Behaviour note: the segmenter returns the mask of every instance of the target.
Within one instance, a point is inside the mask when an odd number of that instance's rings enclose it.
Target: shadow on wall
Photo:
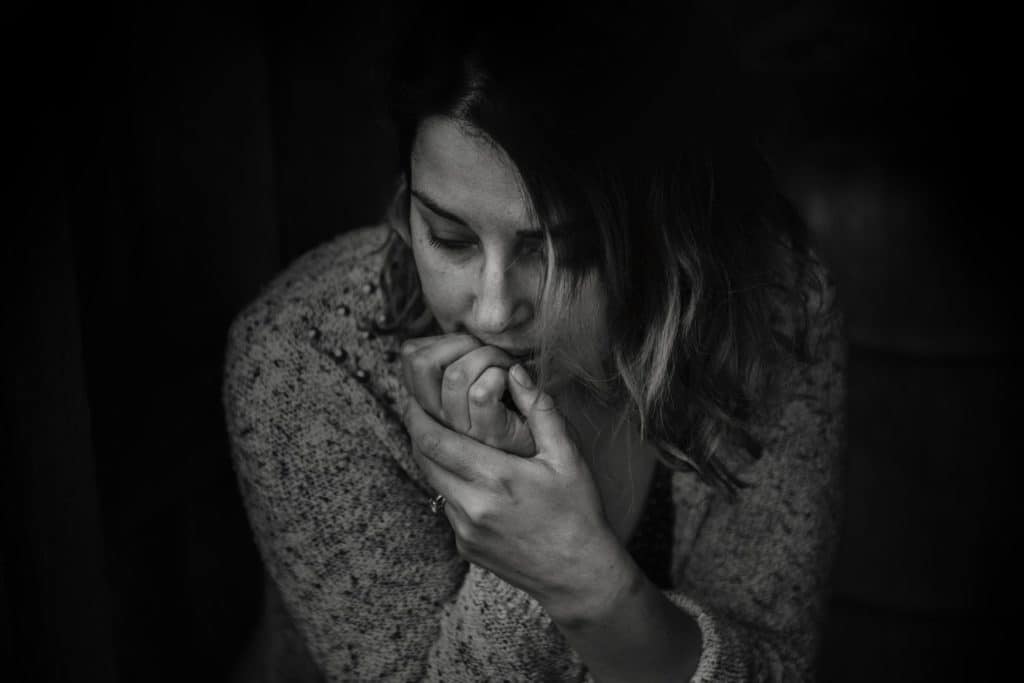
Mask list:
[[[1006,541],[1000,537],[1011,481],[998,475],[1006,466],[1005,434],[1012,392],[1009,345],[1003,330],[999,289],[983,285],[988,276],[966,248],[956,248],[957,236],[949,226],[950,214],[937,210],[935,197],[914,178],[896,177],[876,166],[829,177],[818,168],[793,175],[792,194],[804,212],[825,259],[831,264],[845,306],[850,345],[845,528],[834,576],[834,594],[822,657],[822,680],[983,680],[998,669],[992,662],[1008,644],[1002,621],[1010,611],[1003,591],[1011,584],[1000,560]],[[852,153],[831,148],[830,158],[851,159]]]
[[[764,106],[763,141],[788,193],[808,223],[814,241],[837,281],[850,343],[845,527],[834,574],[834,591],[820,660],[821,681],[989,680],[1009,647],[1006,626],[1015,610],[1006,532],[1011,482],[1005,437],[1012,388],[1008,326],[1012,251],[994,200],[1003,189],[993,158],[1011,129],[990,97],[1002,89],[995,62],[971,35],[999,44],[989,25],[977,31],[969,11],[948,15],[935,7],[918,8],[909,3],[733,3],[740,57]]]
[[[834,575],[834,591],[821,658],[821,680],[986,680],[994,675],[1009,644],[1005,628],[1014,611],[1005,532],[1010,497],[1006,437],[1012,388],[1008,319],[1010,245],[989,196],[996,188],[979,174],[993,166],[984,156],[985,144],[1005,133],[978,113],[985,79],[995,75],[976,66],[963,42],[952,39],[964,29],[931,13],[923,19],[891,15],[889,40],[877,41],[877,34],[850,29],[845,35],[873,36],[874,42],[849,51],[842,69],[796,75],[783,69],[771,83],[792,94],[773,130],[776,158],[785,187],[807,221],[815,243],[834,274],[845,312],[850,345],[845,526]]]

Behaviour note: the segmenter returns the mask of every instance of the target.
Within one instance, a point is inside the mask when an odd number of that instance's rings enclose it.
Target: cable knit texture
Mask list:
[[[281,673],[319,670],[324,680],[535,681],[590,680],[586,668],[536,601],[491,573],[459,558],[447,518],[430,514],[428,503],[433,494],[412,458],[398,408],[405,400],[395,339],[373,335],[371,322],[382,308],[376,283],[387,229],[379,225],[347,233],[299,258],[235,319],[229,334],[223,395],[236,472],[255,536],[271,582],[263,636],[275,644],[264,647],[266,680],[314,680],[316,676]],[[672,538],[669,599],[698,621],[704,641],[696,681],[799,680],[810,679],[838,527],[844,349],[832,286],[816,266],[820,286],[806,286],[812,362],[792,368],[785,377],[784,399],[763,410],[754,426],[765,452],[757,462],[735,461],[748,486],[733,503],[690,473],[672,473]]]

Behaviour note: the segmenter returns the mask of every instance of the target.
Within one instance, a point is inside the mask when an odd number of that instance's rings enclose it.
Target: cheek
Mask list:
[[[467,299],[459,271],[443,264],[427,250],[414,247],[413,252],[425,302],[444,332],[448,333],[454,331],[463,314]]]

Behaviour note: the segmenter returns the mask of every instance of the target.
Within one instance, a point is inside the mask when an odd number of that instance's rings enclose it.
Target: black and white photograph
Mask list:
[[[344,3],[20,5],[5,12],[4,87],[13,210],[4,225],[0,418],[0,681],[323,683],[358,681],[648,683],[991,681],[1012,676],[1020,595],[1016,498],[1018,448],[1007,436],[1016,377],[1009,333],[1020,279],[1013,213],[1000,211],[1018,192],[1011,22],[978,6],[853,0],[590,3],[388,0]]]

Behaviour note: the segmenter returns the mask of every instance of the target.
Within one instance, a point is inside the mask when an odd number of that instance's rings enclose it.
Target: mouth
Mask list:
[[[531,350],[515,353],[506,351],[515,362],[524,366],[529,370],[532,370],[536,364],[536,351]]]
[[[524,362],[534,357],[536,353],[536,350],[531,348],[521,349],[514,349],[496,345],[492,345],[504,352],[517,362]]]
[[[508,347],[498,344],[490,343],[489,345],[493,346],[508,355],[513,363],[522,365],[533,374],[538,365],[538,359],[539,349],[532,347]],[[489,344],[486,340],[478,338],[483,344]]]
[[[520,358],[524,356],[530,355],[534,353],[534,349],[530,348],[509,348],[505,346],[499,346],[496,344],[494,344],[504,351],[513,357]]]

